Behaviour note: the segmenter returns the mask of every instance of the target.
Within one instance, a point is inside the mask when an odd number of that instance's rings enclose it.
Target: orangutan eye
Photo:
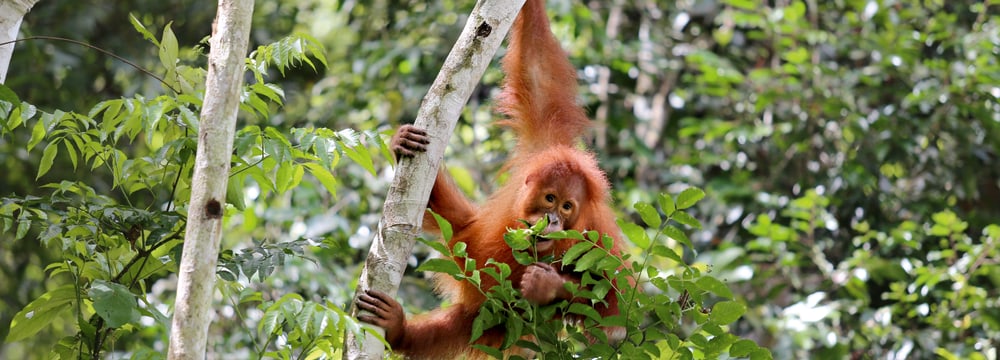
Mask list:
[[[552,203],[556,200],[554,195],[552,194],[548,194],[545,196],[545,200],[550,203]]]
[[[563,209],[568,211],[572,209],[573,207],[572,203],[568,202],[567,202],[562,205],[562,207]]]

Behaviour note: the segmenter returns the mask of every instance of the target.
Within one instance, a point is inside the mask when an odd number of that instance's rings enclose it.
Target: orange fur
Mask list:
[[[513,155],[505,167],[510,173],[509,180],[478,208],[466,198],[442,169],[433,187],[429,207],[451,223],[454,235],[449,246],[465,241],[469,255],[481,267],[490,259],[510,265],[512,272],[510,279],[517,287],[528,267],[517,263],[503,239],[508,229],[525,227],[521,220],[536,221],[539,212],[538,199],[550,196],[573,200],[575,215],[561,220],[563,229],[592,230],[609,235],[615,240],[610,252],[616,256],[621,256],[621,235],[609,203],[609,184],[594,155],[578,147],[581,138],[591,125],[583,109],[576,104],[576,81],[575,70],[552,34],[542,0],[528,0],[514,24],[510,37],[509,50],[502,62],[506,77],[498,108],[509,117],[499,123],[516,132],[518,141]],[[399,335],[392,348],[410,358],[428,359],[451,358],[462,355],[479,356],[469,346],[472,323],[485,298],[473,284],[439,275],[438,289],[451,305],[403,321],[402,329],[386,329]],[[478,340],[479,344],[498,346],[503,337],[502,329],[490,329]],[[612,291],[606,299],[608,305],[598,305],[595,309],[604,315],[618,314],[617,295]],[[574,241],[562,240],[553,243],[545,253],[555,255],[556,260],[573,245]],[[482,289],[488,289],[497,284],[490,276],[482,276]],[[437,227],[432,219],[425,218],[425,230],[436,231]]]

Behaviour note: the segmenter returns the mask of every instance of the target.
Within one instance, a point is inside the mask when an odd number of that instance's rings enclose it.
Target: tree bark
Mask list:
[[[24,16],[39,0],[0,0],[0,45],[0,64],[0,84],[4,83],[9,68],[9,64],[12,57],[15,44],[13,42],[16,38],[19,32],[20,25]]]
[[[463,108],[509,30],[524,0],[480,0],[470,15],[467,23],[420,107],[415,125],[426,130],[431,141],[426,152],[413,157],[400,158],[394,179],[388,191],[381,220],[359,281],[351,311],[354,317],[360,313],[355,304],[359,294],[368,289],[374,289],[395,296],[422,221],[431,190],[447,144]],[[360,339],[348,332],[345,338],[344,359],[381,359],[384,352],[384,345],[371,333]]]
[[[247,54],[254,0],[220,0],[212,33],[204,101],[200,117],[200,127],[183,253],[179,270],[178,289],[172,325],[168,359],[205,359],[208,329],[212,319],[212,304],[227,185],[242,81],[245,71],[244,62]]]

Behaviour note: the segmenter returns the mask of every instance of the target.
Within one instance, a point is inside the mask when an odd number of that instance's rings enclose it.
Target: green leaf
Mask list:
[[[51,168],[53,164],[55,156],[58,152],[58,142],[49,142],[43,151],[43,155],[39,164],[39,169],[36,178],[36,180],[46,174]]]
[[[527,249],[532,245],[531,239],[532,232],[528,229],[513,229],[504,234],[504,242],[514,250],[519,251]]]
[[[46,127],[43,120],[38,120],[32,128],[32,133],[28,143],[27,144],[27,150],[30,151],[39,143],[43,140],[46,134]]]
[[[789,51],[784,52],[782,56],[790,63],[795,64],[801,64],[806,62],[809,57],[809,53],[807,49],[803,47],[799,47]]]
[[[314,162],[311,162],[304,164],[312,176],[318,180],[331,195],[333,198],[337,198],[337,190],[338,182],[331,172],[321,165]]]
[[[753,11],[756,10],[756,5],[753,1],[747,0],[725,0],[725,3],[732,6],[740,9]]]
[[[722,353],[738,338],[730,334],[726,334],[725,331],[718,327],[715,330],[711,331],[706,330],[706,332],[712,333],[714,337],[710,339],[704,350],[706,354],[706,358],[713,358],[711,359],[719,358]],[[713,327],[709,324],[706,324],[706,328]],[[717,334],[713,332],[718,332]]]
[[[4,342],[9,343],[15,342],[35,336],[39,331],[50,324],[53,320],[72,308],[76,297],[76,288],[70,284],[52,290],[42,295],[30,303],[15,315],[11,322],[10,331]]]
[[[514,251],[512,254],[517,263],[523,265],[529,265],[539,261],[533,254],[526,251]]]
[[[806,8],[804,3],[800,1],[794,1],[783,9],[784,18],[790,22],[795,22],[802,18],[805,14]]]
[[[454,256],[458,256],[463,257],[467,256],[467,248],[468,244],[465,242],[456,242],[453,247],[451,251],[451,252]],[[466,260],[470,260],[474,261],[474,259],[468,259]]]
[[[644,249],[648,248],[651,243],[649,236],[644,228],[633,223],[629,222],[620,221],[619,225],[623,233],[637,248]]]
[[[305,173],[305,167],[301,164],[293,163],[292,170],[292,176],[289,185],[289,189],[295,188],[300,185]]]
[[[574,271],[584,271],[589,269],[601,259],[605,257],[607,254],[603,249],[595,248],[588,252],[578,260],[575,264]]]
[[[126,324],[137,322],[140,316],[135,295],[131,292],[123,285],[102,280],[97,280],[92,283],[87,295],[92,299],[95,312],[103,319],[105,320],[109,327],[115,328],[120,327]]]
[[[505,328],[504,340],[500,349],[504,349],[508,348],[516,342],[522,335],[524,326],[524,322],[519,319],[509,319],[504,322]]]
[[[141,24],[134,14],[129,13],[129,20],[137,32],[141,34],[145,39],[149,40],[155,44],[159,48],[159,43],[154,35]]]
[[[446,256],[451,256],[453,255],[448,248],[443,242],[439,241],[430,241],[422,238],[418,238],[419,241],[435,250],[436,251]]]
[[[676,227],[671,225],[663,227],[663,233],[669,237],[692,249],[693,245],[687,235],[683,231]],[[679,212],[675,214],[680,214],[683,212]]]
[[[30,118],[30,116],[24,117],[22,113],[22,103],[14,92],[9,88],[0,83],[0,118],[4,121],[0,133],[1,134],[14,130],[22,124],[25,118]]]
[[[668,217],[672,216],[676,210],[676,205],[673,198],[668,194],[663,194],[661,193],[658,197],[658,202],[660,207],[664,214]]]
[[[1000,225],[992,224],[986,227],[983,231],[984,235],[990,238],[995,239],[1000,239]]]
[[[749,356],[750,360],[772,360],[773,356],[768,349],[758,348],[752,352]]]
[[[295,319],[299,330],[303,333],[309,333],[314,332],[315,329],[311,329],[310,326],[313,323],[310,321],[316,313],[316,307],[305,303],[301,310],[295,315]]]
[[[932,214],[932,218],[935,223],[948,227],[954,223],[959,221],[957,215],[953,212],[947,210]]]
[[[27,234],[28,230],[30,230],[31,224],[31,219],[27,215],[27,209],[22,208],[22,212],[21,216],[17,220],[17,228],[15,234],[15,240],[19,240],[24,238]]]
[[[75,149],[72,141],[64,141],[63,144],[66,149],[66,154],[69,155],[73,168],[73,169],[77,169],[78,165],[78,157],[76,149]]]
[[[597,299],[605,299],[607,295],[612,289],[612,283],[607,280],[602,280],[593,286],[595,287],[591,290]],[[606,267],[608,271],[612,271],[617,268],[617,264],[621,264],[617,257],[609,256],[605,257],[602,263],[606,262],[612,262],[616,265]]]
[[[634,204],[634,208],[639,214],[645,224],[652,228],[658,228],[662,224],[662,220],[658,212],[650,204],[642,202]]]
[[[451,275],[462,274],[462,271],[454,261],[450,259],[433,258],[427,260],[418,267],[416,271],[432,271]]]
[[[282,323],[284,318],[283,313],[278,305],[281,303],[276,303],[268,308],[265,312],[263,317],[258,324],[258,331],[263,334],[276,334]]]
[[[719,325],[725,325],[736,321],[745,313],[746,307],[742,304],[735,301],[723,301],[714,305],[708,319],[711,323]]]
[[[582,315],[592,320],[599,321],[601,318],[600,314],[591,306],[579,303],[574,303],[570,305],[568,311],[571,313]]]
[[[694,187],[689,187],[681,192],[677,198],[677,209],[681,210],[689,208],[695,204],[705,196],[704,191],[698,188]]]
[[[728,45],[731,41],[733,37],[734,33],[732,27],[723,26],[715,29],[712,33],[712,35],[715,40],[720,46],[724,46]]]
[[[650,249],[650,253],[656,256],[666,257],[679,263],[685,263],[677,252],[663,245],[657,244]]]
[[[453,234],[453,229],[449,221],[443,217],[429,209],[426,211],[430,211],[435,220],[440,230],[442,237],[445,241],[451,241]]]
[[[0,101],[8,102],[13,106],[20,106],[21,102],[15,92],[6,86],[0,83]]]
[[[249,108],[246,110],[252,110],[253,113],[258,114],[260,117],[265,118],[269,116],[269,107],[267,103],[256,93],[249,93],[246,97],[243,105],[247,105]]]
[[[275,175],[275,179],[274,181],[276,188],[279,193],[283,193],[289,189],[293,179],[294,171],[292,163],[280,163]]]
[[[593,244],[588,242],[579,242],[571,247],[562,257],[562,262],[565,264],[572,264],[575,259],[582,254],[589,250],[593,248]]]
[[[673,220],[677,222],[688,226],[697,229],[701,229],[701,225],[699,221],[690,215],[685,212],[679,211],[674,213]]]
[[[257,83],[249,86],[249,88],[254,91],[254,92],[267,98],[276,104],[281,105],[283,104],[284,93],[282,89],[274,84],[261,83]]]
[[[479,313],[479,314],[475,319],[473,323],[471,335],[471,340],[473,341],[479,338],[485,330],[490,328],[500,323],[500,321],[490,308],[486,303]]]
[[[178,56],[178,41],[171,29],[172,21],[165,26],[159,48],[159,58],[163,66],[169,71],[173,71],[176,69]]]
[[[354,147],[344,146],[343,150],[346,155],[356,163],[360,165],[372,175],[376,175],[376,171],[370,154],[367,149],[362,144],[358,144]]]
[[[958,360],[961,358],[960,357],[944,348],[939,348],[935,349],[934,353],[942,358],[942,359],[947,360]]]
[[[550,220],[547,214],[541,218],[532,225],[530,227],[530,234],[540,234],[544,232],[548,225]]]
[[[732,299],[733,295],[731,291],[725,283],[713,277],[709,276],[703,276],[696,281],[696,284],[702,289],[708,291],[717,295],[725,298]]]
[[[554,231],[547,234],[541,235],[536,235],[543,238],[556,240],[563,239],[581,240],[585,240],[584,236],[579,231],[573,230],[560,230],[558,231]]]
[[[729,354],[734,357],[740,357],[738,358],[748,357],[751,353],[759,348],[757,344],[750,340],[743,339],[735,342],[730,346]]]
[[[502,351],[494,347],[478,344],[472,345],[472,347],[478,350],[483,352],[491,358],[494,359],[503,359],[504,355]],[[476,330],[475,323],[474,324],[474,330]],[[481,337],[481,328],[479,334]],[[475,335],[472,339],[476,339]],[[475,332],[472,334],[476,334]]]
[[[227,183],[226,202],[232,204],[237,209],[241,211],[246,209],[246,204],[244,196],[243,182],[244,176],[235,175],[237,176],[230,176]]]

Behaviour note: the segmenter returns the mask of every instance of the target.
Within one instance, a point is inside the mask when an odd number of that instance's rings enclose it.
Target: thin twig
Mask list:
[[[6,45],[19,42],[33,40],[50,40],[67,42],[86,47],[100,52],[121,61],[134,68],[156,79],[175,93],[180,93],[180,91],[172,86],[160,77],[132,62],[122,57],[111,52],[96,46],[76,40],[66,38],[51,36],[31,36],[25,38],[17,39],[5,42],[0,42],[0,46]]]

